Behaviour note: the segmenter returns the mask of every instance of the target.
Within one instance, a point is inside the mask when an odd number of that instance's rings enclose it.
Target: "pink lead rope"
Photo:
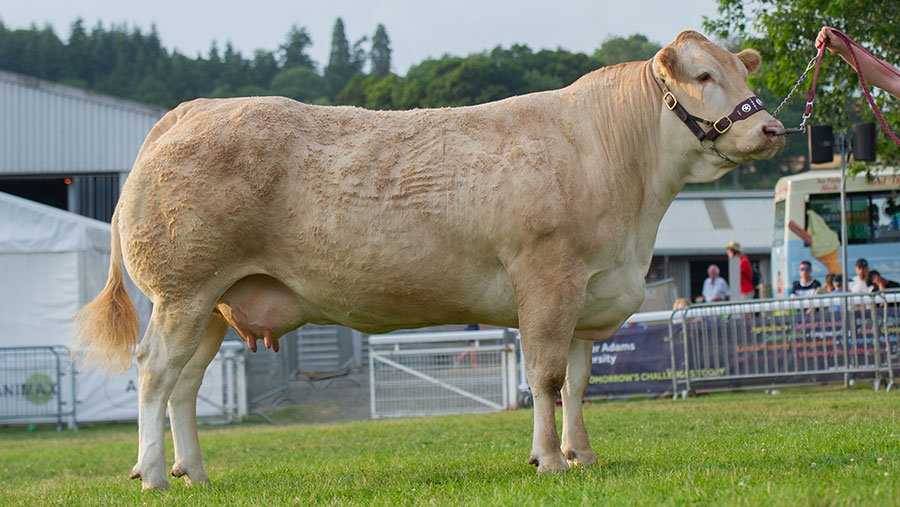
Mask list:
[[[896,144],[900,145],[900,140],[897,136],[889,127],[884,120],[881,112],[875,103],[873,98],[862,74],[860,66],[855,53],[854,48],[860,49],[871,57],[880,65],[886,69],[891,73],[900,77],[900,73],[892,67],[886,64],[872,54],[841,31],[836,29],[832,29],[837,36],[844,42],[849,49],[853,64],[868,101],[885,132],[893,139]],[[808,115],[811,108],[811,103],[815,88],[816,78],[818,74],[819,66],[817,61],[816,70],[805,115]],[[827,44],[827,39],[820,49],[818,59],[821,60],[822,54]]]
[[[802,117],[804,125],[809,116],[810,116],[816,91],[819,72],[825,49],[826,44],[823,44],[821,48],[819,48],[816,59],[813,80],[809,91],[805,110]]]

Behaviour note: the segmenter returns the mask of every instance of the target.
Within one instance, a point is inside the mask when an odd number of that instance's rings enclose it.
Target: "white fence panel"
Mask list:
[[[370,392],[371,412],[372,418],[423,416],[467,413],[490,412],[515,408],[518,385],[514,333],[504,329],[497,330],[383,335],[370,337]]]

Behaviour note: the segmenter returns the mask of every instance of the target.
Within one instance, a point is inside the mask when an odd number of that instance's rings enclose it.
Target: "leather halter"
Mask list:
[[[714,144],[715,139],[729,130],[735,122],[746,119],[758,112],[765,110],[763,103],[758,97],[752,96],[739,103],[729,115],[723,116],[714,122],[703,118],[692,115],[680,104],[678,100],[661,79],[654,73],[653,78],[663,95],[663,101],[667,108],[672,111],[687,127],[706,149],[712,149],[724,160],[735,165],[739,165],[719,151]],[[710,126],[709,130],[704,130],[700,123]],[[704,140],[713,143],[709,146],[703,145]]]

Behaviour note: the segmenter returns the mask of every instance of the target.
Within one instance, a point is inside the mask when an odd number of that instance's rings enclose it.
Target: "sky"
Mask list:
[[[155,24],[163,45],[191,57],[206,55],[213,40],[222,51],[228,41],[249,60],[256,49],[277,50],[293,25],[306,28],[313,41],[309,53],[321,69],[327,64],[335,18],[341,17],[350,44],[364,36],[372,37],[379,23],[384,24],[391,42],[393,71],[403,76],[409,67],[430,57],[439,58],[445,54],[461,56],[492,49],[498,45],[526,44],[533,50],[560,48],[590,54],[608,38],[642,33],[650,40],[664,45],[674,40],[681,31],[691,29],[702,32],[702,16],[716,17],[716,0],[682,0],[675,2],[656,0],[620,1],[550,0],[320,0],[313,2],[298,0],[160,0],[133,2],[128,0],[4,0],[0,9],[0,19],[7,29],[27,29],[34,23],[40,28],[49,23],[61,39],[67,40],[72,22],[80,16],[89,30],[101,20],[105,28],[124,23],[145,33]]]

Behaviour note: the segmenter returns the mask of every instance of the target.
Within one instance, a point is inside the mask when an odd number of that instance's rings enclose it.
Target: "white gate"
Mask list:
[[[493,330],[379,335],[369,337],[370,402],[372,418],[421,416],[499,411],[515,408],[518,388],[518,372],[516,362],[515,331],[506,329]]]

